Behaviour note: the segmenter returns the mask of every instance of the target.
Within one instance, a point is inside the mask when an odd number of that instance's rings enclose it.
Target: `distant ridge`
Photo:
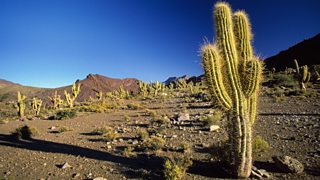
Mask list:
[[[320,64],[320,33],[315,36],[309,39],[307,39],[295,45],[284,51],[282,51],[278,54],[274,56],[265,59],[265,64],[267,69],[276,68],[277,71],[281,71],[285,70],[286,67],[294,67],[293,59],[297,59],[300,65],[309,65]]]
[[[197,82],[201,82],[203,78],[204,75],[197,76],[193,76],[183,75],[184,76],[176,77],[170,77],[165,81],[162,83],[166,83],[164,84],[169,85],[171,83],[175,84],[180,80],[184,80],[188,83],[192,81],[192,82],[196,83]]]

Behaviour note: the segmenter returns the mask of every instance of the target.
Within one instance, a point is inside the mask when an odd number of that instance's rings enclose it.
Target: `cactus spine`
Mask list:
[[[296,75],[299,81],[300,87],[303,92],[306,92],[306,88],[305,83],[308,83],[310,80],[311,74],[308,70],[308,66],[306,65],[305,65],[301,67],[300,68],[298,62],[295,58],[294,62],[296,67]],[[301,69],[302,71],[299,70]]]
[[[35,97],[34,97],[32,101],[32,108],[36,116],[38,116],[40,113],[41,108],[42,104],[42,100]]]
[[[205,78],[211,95],[216,99],[220,106],[227,110],[228,114],[229,148],[230,146],[229,161],[232,174],[237,177],[241,177],[245,178],[250,176],[252,165],[252,148],[251,144],[252,132],[252,125],[256,116],[256,103],[262,71],[262,66],[257,57],[253,56],[253,51],[251,45],[251,40],[252,36],[249,21],[246,14],[242,11],[238,11],[233,14],[229,5],[223,2],[220,2],[215,5],[214,14],[216,36],[216,45],[206,44],[201,48],[202,54],[203,67],[205,72]]]
[[[80,85],[79,83],[77,87],[75,83],[73,83],[72,90],[72,97],[65,89],[64,93],[66,98],[66,100],[70,108],[72,108],[74,106],[74,102],[80,92],[80,87],[81,83]]]
[[[26,98],[26,96],[21,94],[20,91],[18,91],[17,96],[17,102],[16,106],[18,113],[19,117],[22,117],[20,118],[24,117],[24,114],[26,106],[25,102]]]

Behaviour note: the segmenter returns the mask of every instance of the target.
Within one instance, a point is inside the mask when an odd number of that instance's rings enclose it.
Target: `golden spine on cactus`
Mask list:
[[[223,2],[220,2],[215,5],[214,11],[214,15],[216,35],[216,41],[215,45],[209,44],[205,44],[201,49],[202,55],[203,68],[205,72],[205,79],[210,93],[224,109],[228,111],[229,150],[229,162],[232,168],[231,172],[234,176],[246,178],[250,176],[252,165],[252,148],[251,144],[252,132],[252,127],[256,114],[256,105],[257,95],[261,79],[262,70],[262,66],[258,58],[253,56],[253,52],[251,44],[252,35],[249,20],[246,14],[242,11],[238,11],[233,14],[229,5]]]
[[[24,117],[24,114],[26,106],[25,102],[26,98],[26,96],[21,94],[20,91],[18,91],[17,96],[17,102],[16,106],[18,113],[19,117]]]
[[[36,116],[38,116],[40,113],[41,108],[42,104],[42,100],[35,97],[34,97],[32,101],[32,108]]]
[[[80,88],[81,84],[77,84],[79,85],[77,87],[76,83],[73,83],[72,88],[72,95],[65,90],[64,92],[66,100],[70,108],[72,108],[74,106],[74,102],[77,97],[78,96],[80,92]]]

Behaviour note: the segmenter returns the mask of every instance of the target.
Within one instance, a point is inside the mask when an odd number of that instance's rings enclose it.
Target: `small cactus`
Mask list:
[[[41,108],[42,104],[42,100],[35,97],[34,97],[32,101],[32,108],[36,116],[38,116],[40,113]]]
[[[70,108],[72,108],[74,106],[74,102],[80,92],[80,88],[81,84],[77,84],[79,85],[77,87],[75,83],[73,83],[72,90],[72,97],[65,89],[64,93],[66,98],[66,100]]]
[[[24,117],[24,114],[26,106],[25,102],[26,98],[26,96],[21,94],[20,91],[18,91],[17,96],[17,102],[16,106],[18,113],[19,117],[22,117],[20,118]]]

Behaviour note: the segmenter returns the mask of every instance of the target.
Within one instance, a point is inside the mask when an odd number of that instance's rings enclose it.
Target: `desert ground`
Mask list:
[[[192,164],[188,169],[183,179],[232,179],[224,168],[222,152],[214,149],[227,139],[226,126],[227,122],[225,117],[217,122],[218,128],[211,131],[202,124],[201,116],[213,114],[216,110],[214,103],[196,98],[187,98],[182,94],[173,97],[149,98],[137,98],[126,100],[115,100],[122,104],[132,104],[125,106],[120,106],[102,113],[78,112],[76,117],[63,120],[51,120],[47,117],[32,118],[32,120],[18,119],[3,122],[0,126],[0,179],[96,179],[100,178],[111,179],[163,179],[164,157],[171,156],[186,156],[191,158]],[[267,95],[268,87],[264,87],[260,95],[257,118],[253,128],[254,136],[260,135],[269,144],[270,148],[263,151],[254,153],[253,165],[257,168],[266,170],[270,179],[318,179],[320,175],[320,104],[319,95],[320,89],[315,85],[312,90],[316,93],[312,97],[304,96],[294,96],[286,97],[280,100]],[[304,171],[300,173],[286,173],[277,168],[272,158],[278,155],[285,155],[298,159],[304,166]],[[143,131],[147,132],[150,137],[158,137],[164,140],[165,144],[156,150],[143,150],[143,143],[147,140],[142,140],[138,134]],[[11,135],[14,130],[23,125],[33,126],[39,131],[38,135],[30,139],[18,139]],[[96,129],[103,126],[111,126],[118,136],[108,141],[104,136],[91,133]],[[62,127],[67,127],[67,131],[58,131]],[[258,177],[251,176],[251,180]],[[157,121],[157,116],[162,117]]]

